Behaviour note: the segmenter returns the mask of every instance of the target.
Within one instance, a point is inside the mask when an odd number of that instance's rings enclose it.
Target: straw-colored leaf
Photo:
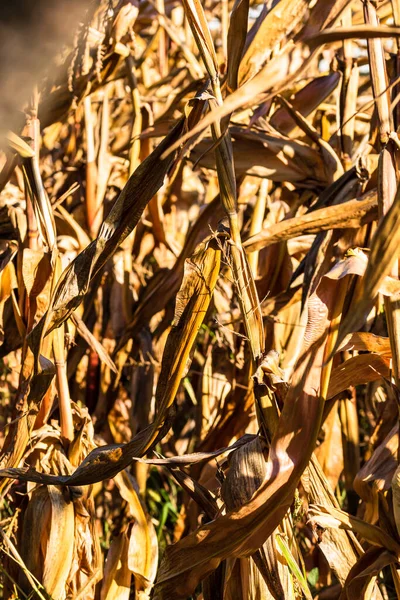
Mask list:
[[[271,226],[267,229],[263,229],[260,233],[247,239],[244,243],[247,252],[251,252],[268,246],[272,244],[306,234],[315,234],[321,231],[339,228],[350,227],[358,227],[365,223],[372,221],[377,217],[377,199],[375,193],[371,191],[364,200],[362,198],[348,201],[340,204],[323,208],[313,211],[299,217],[288,219]]]
[[[309,507],[309,518],[313,521],[324,527],[330,527],[343,528],[347,530],[355,532],[365,539],[373,545],[379,546],[383,547],[392,552],[399,557],[400,545],[382,529],[376,526],[370,524],[339,509],[331,507],[325,507],[314,505]]]

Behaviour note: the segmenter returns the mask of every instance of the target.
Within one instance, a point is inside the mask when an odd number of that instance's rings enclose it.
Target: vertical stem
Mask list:
[[[400,4],[399,0],[391,0],[393,14],[394,24],[397,28],[400,24]],[[400,72],[400,39],[396,36],[395,41],[397,49],[396,60],[396,74],[398,75]],[[397,103],[396,107],[394,110],[394,125],[396,132],[400,125],[400,103]],[[400,84],[397,84],[392,90],[392,94],[393,100],[400,92]]]
[[[398,185],[398,175],[393,144],[389,136],[394,130],[394,126],[390,102],[390,92],[388,88],[388,79],[382,39],[377,38],[368,40],[368,51],[371,74],[371,80],[378,118],[378,124],[381,147],[378,169],[378,206],[380,221],[388,211],[393,203]],[[393,364],[393,375],[396,385],[400,386],[400,303],[386,296],[384,301],[392,352]],[[364,16],[367,24],[378,26],[379,22],[376,9],[372,2],[366,0],[364,4]],[[398,277],[398,265],[395,264],[391,273],[393,277]]]
[[[374,38],[367,41],[368,52],[371,72],[371,79],[374,98],[378,116],[378,123],[381,145],[388,143],[390,133],[393,131],[393,122],[390,107],[390,92],[388,88],[388,80],[382,38]],[[367,24],[375,26],[379,26],[379,21],[376,9],[370,0],[364,1],[364,17]]]
[[[53,349],[56,372],[56,383],[57,387],[60,416],[61,437],[67,445],[74,439],[74,431],[72,414],[65,358],[64,339],[64,324],[54,331],[53,342]]]
[[[230,248],[233,273],[238,293],[238,298],[245,328],[254,361],[258,363],[264,351],[264,337],[263,324],[260,306],[251,270],[248,265],[246,256],[242,247],[237,206],[237,195],[232,146],[229,130],[222,131],[220,121],[216,121],[211,127],[213,137],[215,141],[219,141],[216,151],[217,172],[221,197],[223,204],[229,220],[230,232],[233,243]],[[215,78],[212,82],[213,91],[218,107],[223,103],[220,87],[219,78]]]
[[[353,44],[352,40],[343,40],[343,49],[344,65],[340,96],[340,133],[342,156],[342,163],[345,170],[349,170],[352,165],[351,158],[353,151],[353,147],[355,120],[352,116],[357,112],[357,102],[359,74],[356,62],[353,58]],[[351,8],[347,8],[343,13],[342,22],[344,27],[351,27],[352,21]]]
[[[268,179],[262,179],[253,213],[249,235],[252,236],[258,233],[262,230],[263,222],[267,203],[268,191]],[[248,260],[253,276],[256,280],[257,274],[259,251],[255,251],[248,254]]]
[[[223,122],[216,120],[211,126],[212,135],[216,145],[215,151],[218,181],[220,190],[220,197],[229,220],[231,240],[230,253],[232,260],[232,270],[236,286],[245,329],[249,342],[254,363],[259,364],[265,347],[262,315],[254,280],[242,246],[241,239],[237,206],[237,193],[232,144],[228,127],[229,123],[229,116]],[[185,10],[191,29],[210,79],[214,98],[209,104],[219,106],[223,105],[218,68],[218,63],[212,38],[201,3],[193,3],[188,0],[183,0]]]
[[[340,417],[342,428],[343,451],[344,465],[345,483],[347,491],[350,512],[354,515],[356,511],[358,503],[357,497],[353,489],[353,482],[360,468],[360,457],[359,430],[357,408],[356,397],[354,388],[352,388],[352,398],[346,397],[340,401],[339,406]]]
[[[65,356],[64,333],[64,324],[52,332],[53,339],[53,353],[56,371],[56,383],[58,394],[60,417],[61,436],[64,442],[67,446],[74,438],[74,431],[70,397]],[[61,262],[59,257],[57,257],[55,268],[55,274],[58,279],[61,274]]]
[[[158,50],[160,70],[161,77],[164,78],[168,73],[168,67],[167,44],[167,39],[166,32],[164,28],[160,22],[158,34]],[[164,0],[156,0],[156,6],[157,10],[161,15],[165,14]]]
[[[348,285],[347,277],[340,280],[338,287],[336,301],[334,307],[327,341],[324,352],[324,364],[321,375],[321,397],[326,401],[333,361],[333,357],[331,357],[327,363],[328,356],[331,356],[332,352],[337,340],[342,313]]]
[[[87,96],[84,100],[84,105],[85,127],[87,152],[86,157],[86,206],[87,222],[89,230],[93,237],[93,228],[95,221],[97,209],[96,200],[96,178],[97,174],[94,139],[94,128],[91,101],[91,97]]]
[[[228,39],[229,17],[229,13],[228,0],[221,0],[221,27],[222,43],[222,47],[223,53],[225,60],[227,60],[228,48],[227,49]]]
[[[104,86],[103,99],[101,115],[101,122],[99,146],[97,157],[97,171],[95,167],[92,177],[96,179],[95,186],[95,214],[90,233],[93,238],[97,236],[103,220],[104,212],[103,200],[106,192],[107,182],[111,171],[109,154],[110,120],[110,116],[109,99],[111,83]]]

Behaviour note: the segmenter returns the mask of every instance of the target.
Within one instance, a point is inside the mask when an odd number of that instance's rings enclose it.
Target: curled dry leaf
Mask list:
[[[247,239],[244,243],[247,252],[258,250],[264,247],[302,235],[309,234],[315,234],[321,231],[339,228],[352,227],[356,228],[377,218],[377,200],[375,192],[370,192],[364,200],[363,198],[348,201],[340,204],[319,209],[302,216],[282,221],[274,225]]]
[[[356,517],[354,517],[341,510],[331,507],[330,508],[314,505],[309,507],[309,518],[313,521],[324,527],[342,528],[356,533],[373,545],[385,548],[398,557],[400,548],[399,544],[381,528],[370,524]]]

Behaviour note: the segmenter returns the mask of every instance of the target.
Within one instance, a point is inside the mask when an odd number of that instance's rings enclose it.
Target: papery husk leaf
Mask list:
[[[67,593],[66,582],[71,566],[74,544],[74,507],[72,501],[66,501],[62,492],[57,486],[50,486],[48,490],[51,506],[51,517],[50,530],[45,555],[43,575],[43,585],[50,595],[56,600],[65,600]]]
[[[306,39],[312,35],[318,33],[323,30],[332,27],[341,16],[344,10],[351,4],[351,0],[320,0],[314,4],[310,12],[310,14],[304,28],[301,33],[301,38]]]
[[[291,102],[293,108],[305,117],[312,113],[333,91],[337,86],[341,76],[339,72],[334,72],[318,77],[312,80],[295,94]],[[276,110],[269,120],[270,124],[276,129],[282,133],[287,135],[296,127],[296,123],[285,108],[281,107]]]
[[[48,532],[51,521],[51,504],[47,488],[41,487],[33,491],[31,498],[24,514],[22,528],[20,544],[21,552],[21,556],[32,575],[39,580],[42,580],[46,549],[48,538]],[[19,578],[20,585],[29,592],[29,585],[22,571]]]
[[[127,561],[128,555],[129,540],[126,532],[122,532],[117,537],[113,539],[106,558],[105,567],[100,596],[100,600],[128,600],[130,596],[130,588],[132,575],[128,567]]]
[[[74,507],[71,501],[66,501],[61,490],[57,487],[46,488],[42,487],[34,491],[24,516],[21,544],[21,555],[32,574],[40,581],[54,600],[65,600],[67,593],[66,582],[71,566],[74,544]],[[25,588],[24,577],[21,573],[21,583]]]
[[[336,152],[329,143],[325,141],[318,131],[308,120],[303,117],[301,113],[293,108],[293,107],[283,96],[279,95],[278,98],[279,102],[284,106],[295,121],[300,130],[314,142],[319,147],[319,151],[324,162],[325,170],[328,180],[330,183],[338,180],[344,173],[343,167]]]
[[[168,470],[184,491],[192,498],[205,514],[209,520],[213,520],[216,516],[219,510],[219,505],[216,498],[212,492],[211,492],[187,473],[185,472],[183,468],[167,466]]]
[[[274,89],[274,93],[271,93],[271,97],[276,93],[288,87],[292,81],[301,74],[311,60],[310,58],[303,63],[294,73],[287,76],[286,79],[282,79],[282,60],[286,57],[279,55],[270,60],[266,66],[262,68],[259,73],[240,87],[225,99],[223,104],[209,113],[189,132],[182,136],[181,143],[184,143],[195,135],[201,132],[214,123],[233,113],[237,109],[254,102],[257,95],[268,90]],[[171,148],[164,153],[166,155],[174,150],[174,146],[179,147],[176,142]],[[289,49],[293,49],[292,44]]]
[[[114,444],[107,446],[102,446],[89,453],[88,460],[83,461],[72,475],[54,475],[40,472],[31,467],[19,468],[9,468],[0,470],[0,477],[11,477],[25,481],[29,481],[51,485],[86,485],[103,479],[94,480],[94,481],[85,478],[91,476],[91,468],[89,472],[87,463],[91,464],[100,461],[104,460],[106,464],[116,462],[124,453],[120,451],[128,446],[128,444]],[[215,451],[207,452],[201,452],[167,458],[149,458],[145,459],[138,456],[132,456],[129,460],[149,465],[157,465],[169,467],[182,467],[206,462],[223,454],[232,452],[243,445],[248,443],[256,436],[247,434],[230,446],[222,448]],[[132,440],[139,445],[142,443],[142,439],[151,431],[151,426],[142,434],[137,436],[137,440]],[[118,469],[117,473],[123,469]],[[114,466],[117,469],[118,465]]]
[[[203,8],[199,0],[183,0],[183,4],[185,9],[186,14],[201,55],[207,70],[209,76],[213,81],[218,75],[218,64],[213,42],[212,38],[210,34]]]
[[[310,505],[308,515],[311,521],[317,523],[323,527],[327,527],[342,528],[356,533],[373,545],[385,548],[394,553],[396,557],[400,557],[400,544],[396,541],[381,528],[368,523],[341,510],[336,508],[316,505]]]
[[[190,353],[193,345],[210,303],[219,273],[221,256],[220,241],[211,240],[201,244],[192,258],[185,261],[185,269],[183,281],[177,296],[174,318],[171,331],[166,342],[156,394],[156,430],[162,426],[168,410],[175,398],[181,380],[185,375],[190,364]]]
[[[17,393],[18,403],[18,417],[11,425],[3,445],[0,462],[1,466],[7,468],[19,463],[23,456],[31,435],[32,429],[39,411],[40,403],[47,391],[55,375],[55,367],[52,361],[40,354],[39,356],[37,373],[33,371],[35,362],[33,354],[28,347],[23,366],[23,372],[21,376],[19,389]],[[0,483],[0,489],[4,489],[7,484],[7,479],[3,479]]]
[[[6,136],[7,141],[9,146],[23,158],[34,158],[35,154],[34,150],[30,147],[28,143],[19,136],[13,132],[9,131]]]
[[[292,82],[297,80],[318,53],[313,51],[294,72],[289,73],[286,77],[281,75],[287,71],[287,58],[296,46],[291,39],[285,46],[283,50],[275,56],[251,79],[247,81],[225,99],[223,104],[204,117],[193,129],[182,137],[182,142],[186,142],[190,138],[203,130],[210,125],[221,120],[226,116],[231,114],[237,109],[250,103],[254,103],[256,98],[260,93],[273,90],[270,95],[263,99],[265,102],[276,93],[291,86]],[[313,6],[309,20],[298,36],[299,40],[314,35],[325,27],[332,25],[349,2],[349,0],[343,0],[339,2],[332,0],[323,0]],[[297,47],[304,50],[305,46],[301,42]],[[171,151],[175,148],[172,145]]]
[[[376,381],[382,378],[390,379],[390,359],[385,359],[382,355],[371,353],[367,353],[352,357],[333,369],[329,383],[327,398],[332,398],[349,387],[367,383],[372,381]]]
[[[90,244],[91,240],[90,238],[84,230],[77,222],[73,217],[62,205],[58,205],[56,209],[55,215],[60,214],[62,219],[70,226],[75,234],[77,240],[81,251],[83,250]]]
[[[152,522],[149,516],[146,515],[132,481],[126,471],[117,474],[115,481],[119,489],[121,495],[128,504],[130,514],[133,519],[132,527],[130,532],[127,562],[129,569],[133,574],[135,578],[135,593],[137,599],[143,599],[149,596],[151,588],[155,579],[158,562],[158,547],[157,536]]]
[[[128,325],[117,346],[117,351],[126,344],[127,340],[142,329],[144,323],[148,323],[155,314],[163,309],[168,302],[175,296],[179,289],[183,277],[185,261],[188,257],[192,255],[199,243],[206,238],[211,230],[217,230],[218,222],[224,217],[224,210],[221,204],[219,197],[217,197],[206,207],[194,224],[187,237],[183,248],[172,269],[166,271],[162,274],[158,273],[151,279],[145,288],[136,308],[131,322]]]
[[[4,307],[5,303],[10,297],[12,292],[17,286],[17,280],[14,266],[12,262],[8,262],[1,271],[0,274],[0,330],[3,335],[4,311]]]
[[[393,498],[393,508],[394,518],[398,535],[400,531],[400,469],[398,466],[393,477],[391,485]]]

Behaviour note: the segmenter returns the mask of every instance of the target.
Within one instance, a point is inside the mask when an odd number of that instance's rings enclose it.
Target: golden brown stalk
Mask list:
[[[91,97],[87,96],[84,100],[85,130],[86,136],[86,205],[87,223],[90,231],[92,231],[96,216],[97,211],[96,198],[96,184],[97,172],[94,137],[94,126],[92,110]]]
[[[341,124],[340,137],[342,153],[342,160],[345,170],[351,169],[352,164],[351,158],[353,151],[353,145],[355,126],[355,119],[351,117],[357,112],[357,105],[359,72],[356,60],[353,59],[353,44],[352,40],[343,40],[343,56],[344,60],[343,71],[343,76],[341,84],[340,102],[341,108]],[[347,8],[343,14],[342,21],[344,27],[351,27],[352,23],[351,8]]]
[[[31,200],[29,196],[27,196],[26,201],[27,224],[28,242],[28,247],[33,250],[36,250],[38,247],[38,230],[35,216]]]
[[[378,118],[379,135],[382,148],[380,156],[378,171],[378,205],[381,220],[388,211],[395,200],[396,191],[398,184],[398,174],[395,159],[395,150],[390,138],[394,130],[393,116],[391,110],[389,86],[382,39],[377,38],[368,40],[368,49],[372,86],[375,99]],[[385,298],[385,306],[387,317],[389,334],[392,346],[393,366],[393,374],[396,384],[400,385],[400,302]],[[370,0],[364,2],[364,15],[366,23],[374,26],[379,24],[376,8]],[[392,267],[391,275],[398,277],[398,266],[396,262]]]
[[[28,236],[31,231],[32,243],[35,247],[39,242],[34,240],[37,230],[42,240],[48,247],[50,251],[54,248],[56,241],[56,232],[54,219],[49,199],[43,183],[39,165],[40,138],[40,122],[37,116],[37,107],[38,97],[35,96],[31,105],[26,127],[26,133],[30,138],[30,146],[21,138],[10,131],[7,136],[10,147],[19,154],[22,159],[22,169],[24,177],[25,189],[26,198],[29,198],[28,227]]]
[[[104,211],[103,204],[112,167],[109,152],[110,122],[110,106],[109,97],[111,93],[111,84],[104,88],[101,116],[101,126],[97,165],[96,182],[96,199],[95,201],[96,211],[90,232],[93,238],[97,235],[103,219],[103,215]]]
[[[288,39],[292,32],[297,32],[302,25],[302,21],[305,13],[308,9],[308,3],[303,0],[281,0],[281,2],[275,4],[272,8],[265,5],[259,16],[248,34],[246,42],[246,48],[240,65],[239,74],[239,83],[242,84],[251,79],[260,69],[270,57],[274,47],[280,44],[291,43]]]
[[[390,92],[388,88],[388,80],[382,38],[374,38],[367,41],[371,75],[371,79],[378,115],[378,122],[381,145],[385,145],[389,140],[390,133],[393,131],[393,121],[390,106]],[[376,9],[374,3],[369,0],[364,1],[364,16],[366,24],[374,26],[379,26],[379,21]]]
[[[340,401],[339,410],[342,427],[343,451],[344,467],[345,481],[349,499],[350,508],[353,508],[352,504],[358,504],[357,498],[354,498],[353,483],[356,476],[360,468],[360,450],[359,427],[356,400],[354,396],[354,387],[350,399],[347,394],[344,399]]]
[[[255,235],[262,231],[264,217],[267,204],[268,192],[268,180],[264,178],[261,182],[259,191],[253,213],[250,229],[250,237]],[[249,253],[248,260],[254,279],[257,279],[258,252],[257,250]]]
[[[53,332],[53,349],[56,372],[56,381],[60,414],[60,423],[62,439],[68,444],[74,439],[74,431],[69,390],[65,357],[64,340],[64,325]]]
[[[161,78],[167,77],[168,72],[168,61],[167,44],[168,40],[166,32],[161,23],[160,24],[158,34],[158,52]],[[156,0],[156,7],[160,15],[164,15],[165,11],[164,0]]]
[[[225,61],[228,53],[227,47],[228,49],[228,33],[229,13],[228,0],[222,0],[221,5],[221,26],[222,48]]]
[[[254,361],[258,361],[262,356],[264,348],[264,336],[262,318],[257,293],[252,274],[242,247],[237,208],[237,196],[231,140],[226,122],[223,127],[218,119],[211,127],[214,141],[217,145],[215,149],[217,168],[221,199],[228,217],[231,237],[230,252],[232,260],[232,268],[245,328]],[[213,104],[217,107],[222,106],[223,102],[220,85],[217,59],[209,29],[202,6],[198,0],[184,0],[185,11],[200,53],[211,81],[211,85],[214,96]]]
[[[64,328],[64,324],[52,333],[52,345],[56,375],[56,383],[58,395],[58,400],[60,415],[60,419],[61,435],[64,442],[67,446],[74,440],[74,430],[71,406],[71,401],[68,382],[66,361],[65,357]],[[61,271],[61,261],[58,256],[56,263],[55,270],[55,275],[59,278]]]

